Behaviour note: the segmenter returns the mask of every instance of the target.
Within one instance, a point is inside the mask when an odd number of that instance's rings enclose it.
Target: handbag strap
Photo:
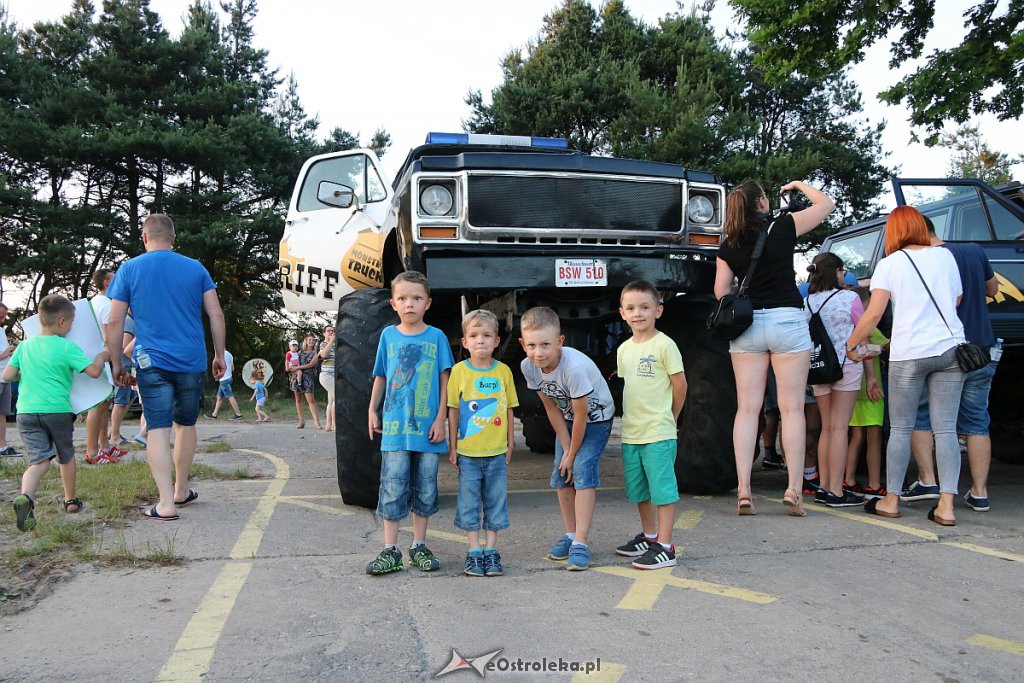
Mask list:
[[[899,251],[903,253],[907,257],[918,276],[935,308],[954,341],[958,341],[956,336],[951,329],[920,271],[915,263],[906,250],[900,249]]]
[[[737,297],[744,297],[749,287],[749,283],[764,249],[768,237],[775,224],[773,220],[767,229],[759,234],[752,251],[750,264],[742,281],[737,292]]]

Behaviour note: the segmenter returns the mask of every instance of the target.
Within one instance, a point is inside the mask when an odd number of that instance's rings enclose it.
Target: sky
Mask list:
[[[525,46],[540,30],[544,16],[559,4],[559,0],[442,0],[427,3],[410,0],[378,0],[374,3],[333,0],[262,0],[255,24],[257,46],[269,50],[269,63],[283,75],[294,73],[306,112],[319,116],[322,136],[337,125],[359,135],[364,142],[380,126],[390,133],[394,144],[382,162],[386,171],[393,174],[410,148],[422,143],[427,131],[459,132],[470,112],[463,99],[470,89],[481,89],[486,97],[501,80],[500,60],[511,49]],[[864,96],[865,116],[871,122],[887,121],[882,147],[891,154],[887,162],[906,177],[944,175],[950,157],[946,151],[908,143],[911,134],[904,109],[879,103],[875,94],[896,82],[901,72],[888,69],[888,44],[879,44],[851,71]],[[962,12],[978,0],[937,0],[937,16],[924,52],[957,45],[964,34]],[[68,11],[72,0],[0,0],[7,5],[11,18],[24,28],[39,20],[56,20]],[[992,148],[1024,157],[1024,136],[1019,135],[1019,122],[998,122],[992,116],[975,120]],[[625,0],[631,12],[649,24],[678,9],[676,0]],[[171,34],[179,34],[189,0],[150,0]],[[711,18],[720,36],[733,21],[727,1],[719,0]],[[1024,165],[1016,166],[1017,178],[1024,181]]]

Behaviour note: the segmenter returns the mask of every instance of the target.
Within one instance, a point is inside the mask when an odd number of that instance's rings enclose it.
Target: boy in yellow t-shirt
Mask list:
[[[507,465],[511,458],[514,443],[513,410],[518,404],[513,377],[508,366],[493,359],[493,352],[500,342],[497,317],[489,311],[477,310],[468,313],[462,322],[463,335],[462,344],[470,354],[469,359],[457,363],[452,369],[447,389],[450,449],[449,459],[459,472],[456,527],[466,531],[469,545],[464,572],[470,576],[499,576],[504,574],[500,556],[496,548],[498,531],[509,528],[507,505]],[[486,532],[486,547],[480,547],[481,509],[483,513],[483,528]]]
[[[637,558],[631,565],[641,570],[676,566],[677,562],[671,536],[675,518],[675,505],[679,498],[674,466],[676,455],[677,421],[685,399],[686,383],[681,355],[674,341],[654,327],[663,310],[660,295],[651,282],[636,280],[625,286],[620,297],[620,314],[630,327],[634,335],[619,347],[617,354],[617,374],[624,380],[623,413],[621,424],[622,455],[625,488],[629,501],[637,504],[643,530],[630,541],[616,549],[617,555]]]

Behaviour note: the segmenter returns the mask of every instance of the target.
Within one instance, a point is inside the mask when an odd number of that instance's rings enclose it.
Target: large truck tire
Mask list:
[[[531,452],[541,454],[554,454],[556,434],[546,415],[522,417],[521,421],[524,439]]]
[[[738,485],[733,451],[732,428],[737,408],[735,382],[728,350],[728,343],[710,338],[705,322],[712,309],[711,302],[669,301],[658,326],[677,343],[683,359],[688,388],[680,425],[675,466],[679,491],[694,494],[714,494],[729,491]]]
[[[347,504],[376,509],[379,494],[380,452],[380,436],[370,440],[367,428],[367,416],[373,380],[372,373],[378,343],[383,330],[398,320],[389,302],[390,293],[385,289],[372,288],[356,291],[345,296],[340,300],[336,326],[335,380],[336,443],[338,484],[343,501]]]

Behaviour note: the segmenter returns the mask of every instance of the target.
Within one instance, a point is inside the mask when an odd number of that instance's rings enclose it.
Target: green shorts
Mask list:
[[[677,443],[675,439],[643,444],[622,444],[622,455],[625,489],[629,502],[639,503],[650,499],[654,505],[667,505],[679,501],[679,496],[674,467]]]

